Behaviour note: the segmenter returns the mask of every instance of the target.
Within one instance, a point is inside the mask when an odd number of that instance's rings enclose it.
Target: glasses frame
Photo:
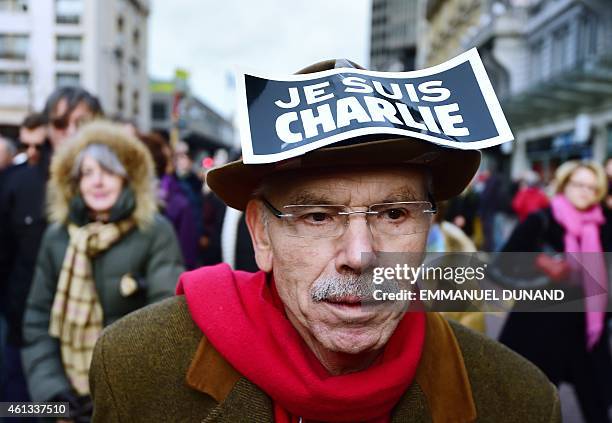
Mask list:
[[[371,215],[377,215],[381,212],[371,210],[371,207],[398,204],[427,204],[431,207],[427,210],[423,210],[423,213],[430,214],[437,214],[437,207],[430,194],[431,201],[424,200],[416,201],[404,201],[381,203],[377,203],[367,206],[367,210],[359,211],[342,211],[338,212],[338,215],[343,216],[348,216],[356,214],[362,214],[366,216]],[[284,218],[295,217],[295,215],[291,213],[284,213],[271,204],[265,197],[260,197],[261,200],[271,213],[277,218],[281,220]],[[296,204],[294,205],[286,205],[282,208],[295,207],[335,207],[349,209],[349,207],[345,205],[335,204],[326,204],[300,205]],[[340,236],[343,234],[336,235],[321,237],[306,237],[309,238],[332,238],[336,236]],[[347,219],[344,230],[349,226],[349,220]],[[402,234],[405,235],[412,235],[410,234]]]

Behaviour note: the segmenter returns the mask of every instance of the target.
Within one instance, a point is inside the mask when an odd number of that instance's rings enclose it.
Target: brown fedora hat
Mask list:
[[[298,157],[271,164],[245,164],[239,160],[211,170],[207,176],[207,184],[228,206],[243,211],[264,178],[273,173],[299,169],[312,169],[342,166],[375,165],[424,165],[431,169],[433,195],[436,201],[443,201],[460,194],[472,179],[480,164],[480,152],[476,150],[463,150],[439,146],[422,140],[407,138],[398,138],[389,140],[369,141],[351,145],[321,148]]]
[[[436,201],[443,201],[460,194],[471,181],[479,166],[481,155],[479,150],[465,150],[442,146],[415,138],[407,137],[385,138],[381,136],[370,136],[357,138],[317,149],[300,156],[269,164],[244,164],[242,160],[235,161],[211,170],[207,175],[207,184],[229,207],[244,211],[248,202],[265,177],[272,174],[292,170],[371,165],[419,165],[428,167],[431,171],[433,196]],[[352,67],[364,69],[360,66],[348,60],[328,60],[309,66],[296,73],[311,73],[339,67]]]

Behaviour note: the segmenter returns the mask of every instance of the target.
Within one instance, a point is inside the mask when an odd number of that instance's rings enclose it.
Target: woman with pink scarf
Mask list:
[[[607,191],[607,181],[602,167],[598,163],[571,161],[560,166],[555,175],[556,193],[549,207],[531,214],[515,230],[503,249],[506,252],[536,252],[548,250],[569,253],[574,257],[580,256],[580,266],[575,266],[583,298],[584,312],[548,312],[528,313],[514,312],[510,314],[500,337],[500,341],[530,360],[544,372],[555,385],[565,382],[573,384],[585,419],[589,422],[609,422],[608,411],[612,390],[612,362],[610,355],[606,313],[608,272],[606,268],[603,254],[587,254],[612,251],[612,225],[606,219],[600,203]],[[595,295],[594,287],[599,291]]]

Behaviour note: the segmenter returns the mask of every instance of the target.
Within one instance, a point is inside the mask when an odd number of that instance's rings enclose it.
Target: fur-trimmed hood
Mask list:
[[[78,186],[72,179],[71,174],[74,163],[80,152],[90,144],[105,144],[115,153],[127,172],[127,185],[133,190],[136,205],[132,215],[141,229],[152,222],[157,209],[155,186],[154,166],[149,151],[138,139],[128,134],[123,127],[106,121],[96,121],[82,127],[75,137],[65,141],[53,155],[50,171],[50,180],[48,186],[48,212],[50,221],[65,224],[68,220],[71,200],[78,194]]]

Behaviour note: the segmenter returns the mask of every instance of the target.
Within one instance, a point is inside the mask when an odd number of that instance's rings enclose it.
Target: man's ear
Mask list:
[[[254,248],[256,262],[260,270],[267,272],[272,271],[272,264],[273,252],[267,228],[266,228],[264,212],[263,208],[258,200],[251,200],[248,204],[245,213],[245,218]]]

